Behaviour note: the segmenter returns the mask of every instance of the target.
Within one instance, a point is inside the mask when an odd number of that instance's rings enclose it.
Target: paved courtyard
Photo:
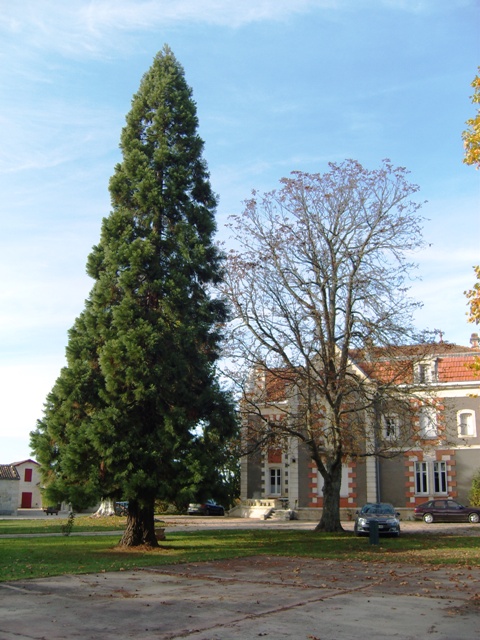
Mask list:
[[[217,640],[251,639],[261,637],[315,640],[376,640],[382,638],[453,640],[477,640],[480,626],[480,571],[468,567],[440,569],[386,564],[379,567],[356,562],[351,564],[305,559],[253,557],[236,560],[171,566],[133,571],[61,577],[0,584],[0,640],[61,640],[78,638],[83,640],[166,639]]]

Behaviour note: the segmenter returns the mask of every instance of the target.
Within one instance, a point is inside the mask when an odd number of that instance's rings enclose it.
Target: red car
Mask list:
[[[421,504],[415,507],[414,512],[414,518],[418,520],[422,519],[428,524],[435,521],[454,522],[461,522],[480,523],[480,508],[476,507],[466,507],[454,500],[450,499],[435,499]]]

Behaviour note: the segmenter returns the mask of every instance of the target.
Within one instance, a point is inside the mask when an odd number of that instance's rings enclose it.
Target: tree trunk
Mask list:
[[[327,470],[326,475],[322,477],[324,481],[323,494],[323,504],[322,515],[319,524],[315,527],[315,531],[334,532],[344,531],[340,520],[340,492],[342,472],[342,464],[336,464]]]
[[[119,544],[120,546],[131,547],[139,546],[158,547],[158,544],[155,532],[154,515],[154,510],[153,505],[146,507],[140,507],[136,501],[130,501],[129,504],[126,528]]]
[[[113,500],[109,499],[103,499],[99,507],[96,512],[92,515],[97,517],[104,516],[110,516],[115,515],[115,506]]]

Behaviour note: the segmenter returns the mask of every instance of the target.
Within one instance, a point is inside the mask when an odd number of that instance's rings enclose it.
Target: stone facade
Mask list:
[[[420,410],[412,428],[415,435],[413,441],[393,452],[393,457],[361,457],[344,461],[340,499],[340,509],[354,511],[366,502],[377,501],[391,502],[399,509],[411,510],[418,504],[435,497],[452,497],[468,505],[468,496],[473,476],[480,468],[480,374],[471,366],[480,355],[477,344],[471,348],[440,343],[424,362],[413,365],[409,383],[415,391],[416,402],[424,396],[435,419],[435,431],[424,434]],[[241,460],[241,501],[269,499],[295,510],[321,510],[323,501],[322,479],[306,448],[293,437],[283,438],[283,447],[272,450],[253,451]],[[285,416],[273,416],[277,423],[283,419],[288,420],[290,400],[285,400]],[[375,363],[370,361],[364,375],[375,375]],[[282,402],[276,385],[275,407],[277,412]],[[273,409],[265,406],[265,415]]]
[[[11,515],[15,514],[18,507],[19,484],[20,478],[19,474],[13,465],[0,465],[0,515]]]
[[[42,508],[42,501],[40,489],[40,483],[39,464],[32,459],[28,459],[7,465],[0,465],[0,514],[5,515],[12,515],[16,513],[17,509],[23,508],[27,508],[37,509]]]

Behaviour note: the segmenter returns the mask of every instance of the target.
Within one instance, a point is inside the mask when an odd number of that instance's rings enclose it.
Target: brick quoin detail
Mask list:
[[[343,505],[342,502],[343,498],[341,498],[341,506],[350,507],[354,507],[358,506],[357,501],[357,478],[356,461],[352,461],[354,462],[349,463],[348,478],[348,496],[346,499],[347,504]]]
[[[323,496],[318,495],[318,471],[314,462],[310,460],[309,465],[309,471],[308,475],[309,485],[309,491],[308,496],[310,500],[308,506],[311,507],[323,507]]]
[[[352,508],[357,506],[357,495],[356,491],[357,487],[357,482],[356,463],[354,462],[349,463],[348,476],[348,496],[340,496],[340,508]],[[318,494],[318,471],[313,461],[310,461],[309,466],[310,470],[308,474],[309,482],[309,491],[308,496],[310,500],[308,506],[314,508],[318,508],[323,506],[323,496]]]

